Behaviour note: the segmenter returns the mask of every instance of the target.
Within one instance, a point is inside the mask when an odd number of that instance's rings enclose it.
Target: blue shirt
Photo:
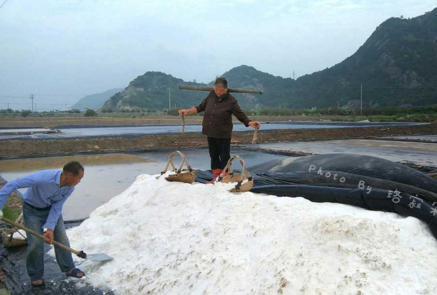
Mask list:
[[[57,170],[45,170],[31,174],[25,177],[8,182],[0,191],[0,209],[3,208],[8,197],[16,190],[22,188],[29,188],[24,194],[22,199],[29,204],[36,207],[43,208],[51,206],[46,222],[43,227],[53,231],[61,214],[63,205],[67,199],[72,193],[74,191],[74,187],[64,186],[60,188],[60,183],[61,171]]]

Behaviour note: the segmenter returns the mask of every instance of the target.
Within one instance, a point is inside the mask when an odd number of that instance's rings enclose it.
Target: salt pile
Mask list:
[[[229,185],[220,184],[214,185],[170,183],[162,177],[157,180],[155,176],[141,175],[127,190],[93,212],[90,218],[77,227],[68,231],[73,249],[82,249],[88,253],[105,253],[115,258],[108,263],[83,262],[80,266],[87,274],[86,281],[97,287],[113,290],[117,294],[352,294],[437,294],[437,263],[437,244],[425,224],[414,218],[403,218],[395,214],[369,211],[341,204],[322,204],[312,203],[302,198],[285,198],[249,193],[233,194],[228,192]]]

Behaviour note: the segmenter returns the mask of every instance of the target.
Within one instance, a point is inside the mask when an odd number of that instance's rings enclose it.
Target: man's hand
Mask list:
[[[181,116],[188,115],[189,114],[189,110],[187,109],[182,109],[178,111],[180,116],[183,117]]]
[[[4,211],[0,210],[0,219],[3,218],[3,212]]]
[[[249,121],[249,126],[255,129],[259,129],[260,127],[260,123],[257,121],[251,121],[250,123]]]
[[[52,244],[52,243],[54,239],[54,235],[53,230],[50,230],[48,228],[44,234],[45,240],[46,243],[51,244]]]

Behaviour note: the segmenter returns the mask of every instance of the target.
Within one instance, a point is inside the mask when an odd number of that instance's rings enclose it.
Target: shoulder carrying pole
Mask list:
[[[204,91],[212,91],[215,89],[212,87],[203,87],[185,86],[179,86],[179,89],[184,90]],[[258,90],[242,89],[228,88],[228,92],[243,93],[262,94],[263,94],[263,91]]]

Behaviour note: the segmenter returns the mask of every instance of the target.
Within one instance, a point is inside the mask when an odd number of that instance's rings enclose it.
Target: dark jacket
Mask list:
[[[231,138],[233,126],[232,119],[232,114],[248,128],[250,120],[241,109],[235,97],[228,93],[219,98],[212,90],[209,95],[196,107],[198,113],[205,111],[202,126],[202,133],[208,137],[219,138]]]

